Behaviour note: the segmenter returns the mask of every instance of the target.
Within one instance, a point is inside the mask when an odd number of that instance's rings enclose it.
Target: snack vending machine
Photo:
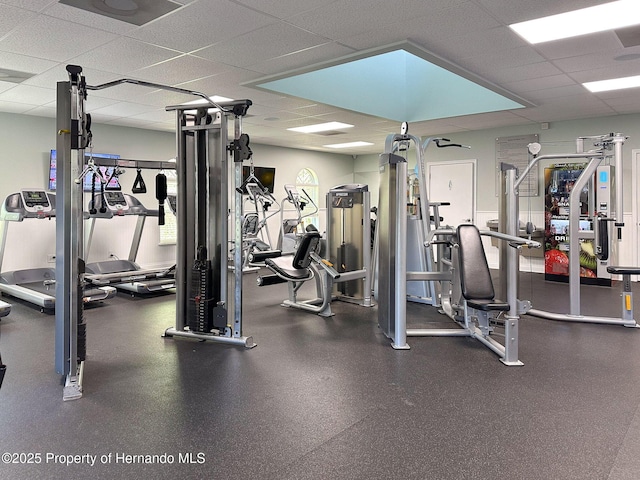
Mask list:
[[[573,254],[579,255],[581,283],[611,286],[611,277],[606,271],[609,258],[600,258],[604,249],[608,255],[609,241],[604,231],[596,242],[598,228],[609,229],[607,221],[598,221],[600,206],[596,210],[597,200],[593,192],[602,189],[610,194],[610,181],[602,182],[603,179],[611,180],[609,173],[601,173],[601,169],[611,169],[611,166],[599,167],[596,179],[589,181],[580,194],[580,211],[579,230],[583,232],[594,232],[581,240],[579,252],[570,252],[569,231],[569,197],[575,183],[587,164],[583,163],[562,163],[548,166],[544,170],[545,204],[545,280],[569,282],[569,257]],[[605,211],[611,202],[603,199],[602,204]],[[598,198],[607,196],[598,191]],[[612,212],[603,212],[604,217]]]

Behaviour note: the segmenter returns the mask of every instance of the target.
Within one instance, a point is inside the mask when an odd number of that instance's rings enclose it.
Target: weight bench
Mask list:
[[[640,275],[640,267],[608,266],[606,271],[611,274],[622,275],[623,290],[621,294],[622,302],[622,319],[631,322],[631,321],[635,322],[633,310],[633,294],[631,290],[631,275]],[[638,327],[637,322],[635,325],[626,324],[623,326],[634,327]]]
[[[490,312],[506,312],[510,310],[510,304],[495,299],[495,293],[487,260],[479,231],[475,225],[464,224],[457,227],[456,232],[458,247],[461,290],[464,301],[465,322],[468,316],[477,318],[479,327],[483,336],[488,336],[493,330],[489,323],[490,319]]]

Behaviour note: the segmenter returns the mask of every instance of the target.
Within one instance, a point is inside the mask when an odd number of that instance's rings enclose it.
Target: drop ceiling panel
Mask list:
[[[69,80],[69,76],[66,70],[66,63],[63,63],[31,78],[24,82],[25,85],[29,85],[55,89],[58,82]],[[83,75],[85,76],[87,84],[92,85],[98,85],[112,81],[122,77],[121,75],[83,67]],[[101,96],[101,93],[89,92],[89,98],[93,98],[97,96]]]
[[[23,23],[33,19],[36,17],[36,13],[27,10],[15,8],[15,7],[0,3],[0,38],[1,38],[18,26]]]
[[[232,98],[240,98],[224,92],[230,90],[234,90],[238,89],[239,85],[252,79],[260,75],[256,72],[241,68],[237,68],[229,66],[225,71],[219,74],[182,83],[176,86],[183,88],[200,91],[212,95],[216,94]]]
[[[2,0],[3,4],[11,5],[17,7],[36,12],[42,11],[43,8],[57,0]]]
[[[540,105],[550,100],[560,97],[565,97],[575,95],[583,95],[585,92],[585,88],[581,85],[577,85],[569,85],[558,87],[533,91],[527,93],[527,97],[537,104]]]
[[[55,86],[49,89],[45,88],[37,87],[26,85],[19,85],[13,84],[14,88],[6,90],[0,94],[0,100],[18,103],[23,103],[36,106],[55,101],[56,99],[56,93]]]
[[[633,113],[637,112],[638,108],[640,108],[640,98],[635,98],[631,97],[633,98],[610,100],[606,100],[607,105],[614,109],[616,113],[622,114]]]
[[[16,87],[16,84],[12,82],[10,82],[0,81],[0,93],[14,88]]]
[[[471,130],[476,129],[484,128],[487,126],[506,125],[518,122],[521,118],[510,112],[491,112],[483,115],[470,115],[452,118],[447,120],[449,124],[455,125],[457,127]]]
[[[484,54],[480,54],[473,57],[465,58],[465,66],[472,71],[510,67],[515,67],[543,62],[546,60],[532,48],[528,45],[507,50],[494,51]]]
[[[228,66],[198,57],[187,55],[183,55],[143,68],[134,71],[133,74],[137,78],[143,79],[152,82],[174,85],[190,81],[196,78],[202,78],[212,76],[223,72],[229,69]]]
[[[92,108],[91,112],[100,114],[101,115],[130,117],[158,110],[154,107],[140,104],[125,102],[121,102],[100,108]]]
[[[131,72],[141,68],[179,56],[180,53],[172,50],[141,42],[134,39],[124,37],[120,37],[108,43],[98,47],[81,55],[74,57],[71,61],[76,64],[109,72],[131,75]],[[136,52],[132,55],[130,52]]]
[[[43,117],[51,117],[56,115],[56,105],[50,105],[48,106],[41,106],[32,108],[24,113],[31,115]]]
[[[525,94],[528,92],[571,85],[575,85],[576,84],[575,80],[564,74],[560,74],[558,75],[553,75],[546,77],[526,78],[528,79],[512,82],[504,82],[502,85],[509,90],[519,94]]]
[[[304,30],[285,23],[281,22],[263,27],[231,39],[225,40],[214,45],[198,51],[198,56],[229,65],[240,67],[314,47],[327,43],[325,38],[308,32]],[[253,48],[246,48],[250,44]]]
[[[149,106],[158,107],[151,102],[147,103],[146,100],[149,93],[153,92],[152,88],[145,87],[131,84],[121,84],[113,87],[99,90],[93,90],[89,91],[88,108],[92,108],[91,99],[97,97],[127,102],[137,103]],[[99,84],[92,81],[91,77],[87,76],[87,83],[95,86]]]
[[[491,79],[500,83],[513,82],[524,80],[532,78],[546,77],[563,73],[562,71],[553,65],[547,62],[542,62],[533,64],[501,69],[493,68],[495,69],[478,68],[479,74]]]
[[[38,58],[22,55],[16,53],[4,52],[0,52],[0,65],[4,68],[37,74],[43,72],[56,66],[58,63],[54,61]]]
[[[441,55],[443,55],[447,58],[459,58],[464,59],[463,64],[469,59],[473,59],[479,55],[494,54],[504,52],[521,47],[530,46],[527,42],[514,35],[510,28],[503,26],[499,26],[493,28],[470,30],[466,32],[452,36],[447,36],[446,40],[440,48]]]
[[[0,99],[0,111],[10,113],[23,114],[27,112],[33,108],[33,106],[23,103],[19,103],[4,101]],[[1,90],[1,84],[0,87]]]
[[[624,75],[624,72],[636,70],[637,71],[640,64],[639,60],[625,62],[615,61],[610,52],[596,52],[596,53],[574,57],[558,59],[553,62],[557,67],[570,74],[576,72],[591,71],[595,68],[600,69],[607,68],[610,72],[610,78]]]
[[[558,98],[538,107],[519,111],[518,115],[537,122],[544,122],[548,121],[552,118],[557,121],[562,120],[567,120],[575,118],[602,116],[612,115],[616,113],[613,109],[600,100],[588,94],[574,96],[567,98]]]
[[[572,72],[571,76],[576,82],[581,83],[592,81],[609,79],[613,78],[638,75],[640,71],[639,64],[639,60],[634,60],[636,61],[619,62],[619,64],[615,69],[593,65],[592,69],[588,70]]]
[[[250,8],[276,17],[281,19],[285,19],[295,15],[328,5],[336,1],[334,0],[236,0],[234,2]]]
[[[339,0],[326,6],[298,15],[288,18],[289,22],[295,25],[331,39],[344,39],[370,31],[375,31],[387,25],[398,24],[399,29],[402,23],[412,18],[422,17],[427,18],[433,15],[439,10],[438,5],[442,8],[459,4],[461,9],[470,2],[461,0],[453,0],[449,2],[440,2],[434,7],[431,2],[419,1],[411,1],[409,7],[385,0],[371,0],[364,4],[350,0]],[[323,22],[318,22],[318,18],[322,18]]]
[[[329,42],[314,47],[308,48],[277,57],[266,60],[261,60],[248,66],[249,68],[264,75],[276,74],[296,69],[301,68],[307,65],[328,61],[348,55],[355,52],[355,50],[335,42]]]
[[[326,115],[327,114],[340,114],[343,112],[338,108],[323,104],[311,104],[290,110],[291,112],[300,116]],[[345,120],[342,120],[343,123],[350,123]]]
[[[165,17],[159,19],[134,31],[130,35],[139,40],[174,49],[183,52],[188,53],[245,33],[277,21],[273,18],[227,0],[209,0],[192,3]]]
[[[431,51],[437,51],[432,46],[454,42],[460,36],[472,35],[476,32],[499,27],[500,25],[493,17],[473,3],[465,2],[447,8],[430,10],[422,15],[412,12],[411,16],[406,16],[391,24],[387,19],[378,24],[374,23],[367,29],[363,27],[362,31],[356,32],[347,30],[345,35],[338,37],[341,43],[359,50],[371,48],[408,39],[426,46]],[[456,17],[456,22],[451,22],[452,17]]]
[[[19,53],[33,57],[63,62],[68,59],[104,44],[117,38],[114,34],[97,30],[87,27],[51,17],[41,15],[29,21],[19,25],[0,41],[0,51]]]
[[[156,109],[143,113],[139,114],[135,114],[130,117],[135,120],[144,121],[148,123],[172,123],[175,127],[176,116],[176,112],[169,112],[164,109]]]

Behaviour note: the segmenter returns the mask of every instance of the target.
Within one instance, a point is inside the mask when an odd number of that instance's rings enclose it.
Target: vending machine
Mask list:
[[[609,255],[608,223],[606,219],[612,215],[608,210],[611,203],[611,166],[600,166],[595,178],[589,181],[580,194],[580,211],[579,230],[583,232],[594,232],[581,239],[579,252],[570,252],[569,231],[569,198],[574,185],[586,166],[584,163],[561,163],[544,168],[545,205],[545,280],[569,282],[569,255],[579,255],[581,283],[611,286],[611,276],[606,271]]]

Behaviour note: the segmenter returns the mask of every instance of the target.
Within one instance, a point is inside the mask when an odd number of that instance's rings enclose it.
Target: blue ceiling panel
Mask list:
[[[524,108],[527,102],[519,102],[443,67],[429,61],[402,48],[381,53],[261,83],[255,83],[257,87],[338,107],[395,121],[417,122],[487,112]]]

